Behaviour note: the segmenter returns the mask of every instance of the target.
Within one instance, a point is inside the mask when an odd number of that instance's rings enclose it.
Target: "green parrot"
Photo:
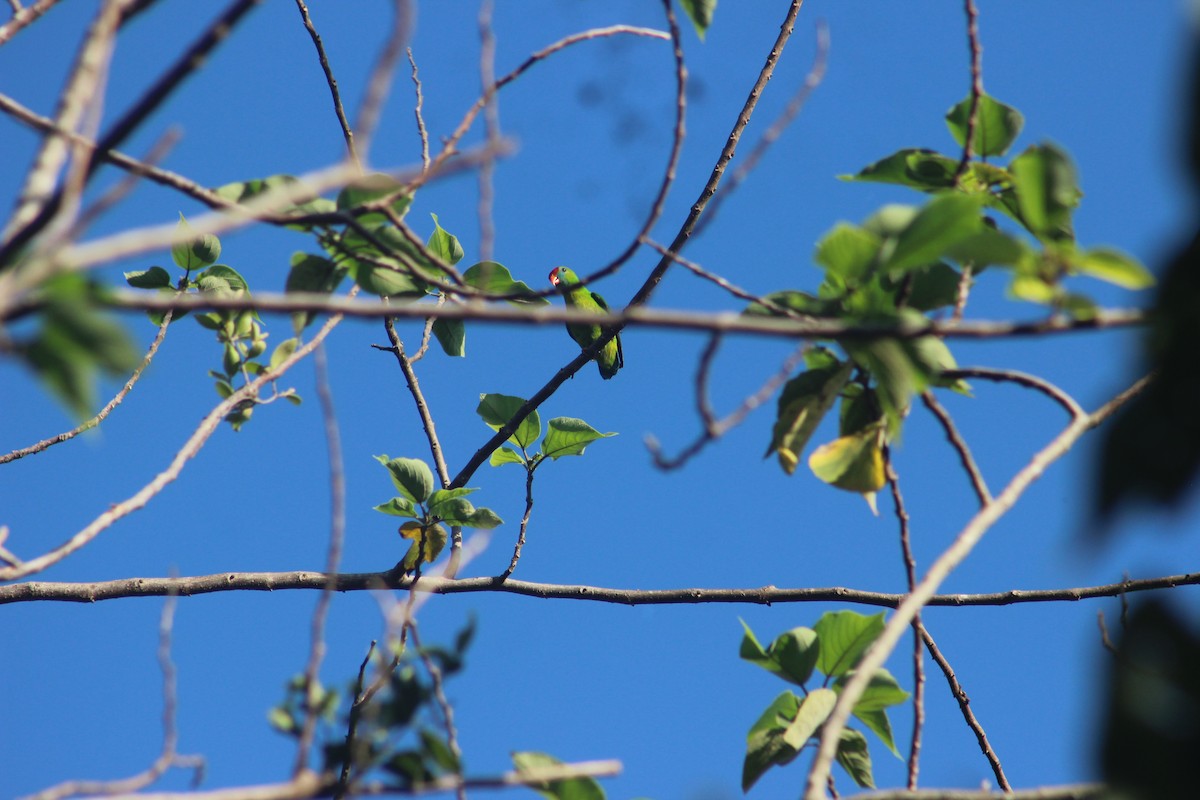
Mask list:
[[[564,266],[558,266],[549,273],[549,280],[563,295],[568,306],[596,313],[608,313],[609,307],[600,295],[579,284],[578,276],[570,269]],[[596,354],[595,358],[601,377],[606,380],[612,378],[623,365],[623,352],[619,334],[612,339]],[[604,332],[600,325],[576,324],[568,323],[566,327],[571,337],[580,347],[585,349],[592,345]]]

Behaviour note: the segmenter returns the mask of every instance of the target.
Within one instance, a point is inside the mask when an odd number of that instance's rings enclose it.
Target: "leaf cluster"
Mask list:
[[[566,456],[582,455],[589,444],[599,439],[615,436],[615,432],[601,433],[580,419],[568,417],[551,418],[547,423],[547,430],[539,450],[529,450],[542,433],[540,417],[535,409],[524,418],[507,440],[521,451],[505,446],[491,453],[489,463],[493,466],[511,463],[523,464],[530,473],[547,458],[554,460]],[[519,397],[492,393],[480,395],[480,402],[476,410],[484,422],[497,432],[509,423],[527,401]]]
[[[749,730],[741,788],[747,792],[770,767],[790,764],[807,745],[815,744],[843,686],[850,680],[864,653],[884,629],[883,613],[867,616],[850,611],[825,613],[812,628],[798,627],[779,635],[765,649],[745,621],[739,656],[802,690],[800,696],[789,689],[777,696]],[[875,672],[866,691],[853,708],[852,715],[873,732],[893,754],[897,753],[886,708],[902,703],[909,697],[887,670],[881,669]],[[860,787],[874,788],[872,766],[865,736],[851,727],[841,732],[836,761]],[[824,676],[820,686],[810,689],[806,687],[816,672]]]

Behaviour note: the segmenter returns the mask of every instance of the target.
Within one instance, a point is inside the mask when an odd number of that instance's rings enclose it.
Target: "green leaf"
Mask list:
[[[1009,165],[1013,176],[1013,190],[1020,219],[1029,231],[1043,241],[1073,240],[1071,213],[1082,195],[1077,183],[1074,167],[1065,153],[1053,145],[1046,144],[1029,147]]]
[[[480,401],[476,410],[486,425],[497,432],[506,425],[526,402],[523,398],[494,393],[480,395]],[[534,410],[522,420],[508,441],[523,449],[527,448],[534,443],[541,434],[541,426],[539,414]]]
[[[979,231],[962,239],[947,250],[946,256],[961,263],[970,263],[975,269],[994,264],[1003,265],[1015,265],[1029,255],[1029,248],[1024,242],[1008,234],[984,224]]]
[[[845,281],[856,281],[866,276],[880,249],[881,241],[879,236],[863,228],[847,223],[839,223],[819,241],[814,258],[816,262]]]
[[[465,357],[465,323],[460,319],[437,318],[433,323],[432,330],[446,355],[453,357]]]
[[[149,270],[125,272],[124,276],[128,284],[134,288],[149,289],[169,289],[173,287],[169,273],[160,266],[152,266]]]
[[[396,497],[390,500],[386,503],[375,506],[374,510],[390,515],[407,518],[416,518],[417,514],[413,502],[405,498]]]
[[[197,276],[197,284],[202,292],[214,292],[220,295],[237,294],[243,292],[248,292],[248,284],[242,275],[236,270],[226,265],[213,265]]]
[[[982,157],[1003,155],[1017,138],[1024,124],[1024,118],[1018,110],[999,101],[984,93],[979,98],[972,148],[976,156]],[[952,136],[960,147],[965,144],[972,98],[968,97],[947,111],[945,118]]]
[[[928,149],[909,148],[901,150],[864,168],[858,174],[838,176],[843,180],[877,182],[903,185],[923,191],[936,191],[952,188],[958,165],[957,160]]]
[[[204,267],[214,263],[221,253],[221,246],[218,238],[212,234],[194,235],[183,214],[181,212],[177,230],[181,237],[188,237],[172,246],[172,257],[175,264],[181,268],[188,271]]]
[[[509,463],[526,464],[524,458],[509,447],[502,447],[492,452],[488,462],[492,466],[497,466]]]
[[[806,627],[797,627],[777,637],[770,646],[769,653],[773,661],[779,665],[781,677],[802,687],[810,677],[818,659],[820,647],[816,632]]]
[[[982,223],[980,215],[981,201],[974,197],[960,194],[942,194],[926,204],[898,236],[894,248],[880,267],[893,272],[900,272],[937,262],[955,245],[980,230]]]
[[[426,244],[427,249],[434,255],[442,261],[453,266],[459,262],[464,256],[464,251],[456,237],[445,230],[440,225],[437,215],[431,213],[435,226],[435,230],[430,236]]]
[[[419,735],[422,747],[422,751],[426,758],[427,763],[432,762],[445,772],[456,774],[462,770],[458,759],[450,748],[446,741],[438,734],[426,728],[421,728]]]
[[[1132,290],[1145,289],[1155,284],[1155,278],[1142,264],[1132,257],[1112,249],[1096,248],[1082,252],[1071,263],[1080,273]]]
[[[780,394],[772,437],[765,456],[778,451],[778,460],[785,473],[790,475],[794,473],[800,455],[816,428],[848,381],[853,369],[853,362],[836,362],[832,365],[819,369],[809,370],[789,380]]]
[[[507,268],[494,261],[479,262],[467,269],[463,276],[464,280],[468,285],[485,292],[498,295],[529,293],[529,297],[518,297],[507,301],[514,305],[548,305],[549,301],[544,297],[536,296],[528,285],[521,281],[514,280]]]
[[[396,488],[401,492],[402,496],[415,503],[423,503],[429,498],[433,491],[434,485],[433,475],[428,466],[422,460],[404,458],[388,459],[387,455],[374,456],[388,471]]]
[[[528,784],[542,796],[551,800],[605,800],[605,793],[596,780],[589,777],[579,777],[567,779]],[[517,771],[535,778],[539,769],[561,765],[563,762],[548,754],[540,752],[526,751],[512,753],[512,761]]]
[[[795,717],[784,730],[782,736],[785,742],[795,750],[799,750],[814,734],[826,720],[836,704],[837,694],[831,689],[821,687],[813,690],[804,697]]]
[[[860,787],[869,789],[874,787],[871,761],[865,736],[853,729],[847,728],[841,732],[836,758],[838,763]]]
[[[1037,275],[1026,275],[1018,274],[1013,279],[1008,290],[1014,298],[1042,304],[1052,304],[1059,295],[1059,288],[1054,284],[1046,281]]]
[[[853,669],[864,652],[882,632],[884,627],[884,613],[868,616],[852,611],[840,611],[824,613],[814,626],[820,642],[820,656],[816,667],[821,673],[837,678]]]
[[[463,521],[463,526],[478,529],[492,529],[503,524],[503,520],[489,508],[483,507],[477,507],[471,515]]]
[[[783,735],[788,725],[796,718],[800,708],[800,699],[790,691],[785,691],[772,702],[750,729],[747,738],[747,751],[743,762],[742,783],[743,792],[747,792],[770,767],[789,763],[796,757],[798,750],[787,743]]]
[[[269,362],[269,369],[275,370],[293,355],[300,343],[299,338],[290,338],[279,343],[272,353]]]
[[[807,316],[826,317],[838,316],[841,310],[837,302],[826,299],[814,297],[806,292],[791,290],[786,290],[769,294],[763,298],[775,306]],[[750,316],[781,316],[779,311],[757,302],[753,302],[743,313]]]
[[[561,457],[571,455],[583,455],[587,445],[598,439],[616,436],[615,432],[601,433],[580,419],[564,417],[549,419],[547,432],[542,444],[542,454],[555,460]]]
[[[318,255],[296,252],[290,258],[290,269],[285,285],[285,292],[299,292],[329,294],[338,286],[345,274],[345,270],[339,267],[331,260]],[[293,326],[297,334],[310,324],[316,314],[309,312],[297,312],[292,314]]]
[[[382,173],[372,173],[346,186],[339,194],[336,203],[337,211],[352,211],[367,203],[396,193],[403,190],[403,185],[390,176]],[[399,194],[391,203],[391,208],[402,218],[411,204],[411,194]],[[372,212],[358,216],[358,221],[364,225],[371,226],[387,221],[387,217],[381,212]]]
[[[855,711],[854,716],[870,729],[889,749],[893,754],[899,757],[899,752],[896,748],[890,720],[884,710],[880,709],[873,710]]]
[[[682,7],[691,21],[701,41],[705,39],[706,33],[711,24],[718,0],[680,0]]]

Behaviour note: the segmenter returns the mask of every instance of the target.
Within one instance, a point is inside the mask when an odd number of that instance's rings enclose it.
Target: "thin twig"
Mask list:
[[[913,728],[908,763],[907,787],[911,790],[916,789],[919,775],[919,760],[925,716],[924,696],[925,692],[925,676],[923,660],[924,650],[922,640],[925,630],[921,617],[918,613],[911,622],[914,634],[913,673]],[[910,532],[910,518],[903,499],[890,447],[885,447],[883,452],[886,478],[892,495],[894,507],[899,526],[901,550],[905,568],[907,586],[910,593],[915,586],[917,579],[915,558],[912,550]]]
[[[1077,401],[1066,392],[1053,384],[1040,377],[1014,370],[997,369],[981,367],[969,367],[948,370],[941,374],[950,379],[965,378],[977,378],[997,382],[1010,382],[1042,392],[1063,407],[1072,418],[1082,416],[1086,413]]]
[[[977,127],[980,99],[983,94],[981,57],[982,51],[978,35],[978,13],[974,0],[964,0],[964,6],[967,22],[967,33],[970,62],[971,88],[970,93],[971,97],[962,155],[953,179],[956,185],[967,172],[973,153],[973,141]]]
[[[355,145],[354,134],[345,113],[337,82],[332,70],[322,41],[311,19],[307,6],[303,0],[295,0],[305,28],[308,32],[316,49],[321,67],[325,75],[326,81],[330,90],[336,116],[341,127],[346,144],[348,156],[353,162],[361,166],[361,162]]]
[[[390,350],[395,356],[406,381],[407,388],[412,396],[428,442],[438,476],[443,488],[447,488],[450,482],[448,470],[437,433],[435,424],[421,389],[415,372],[410,361],[405,354],[403,344],[395,330],[393,321],[389,319],[384,321],[384,328],[391,346]]]
[[[355,694],[349,710],[347,732],[345,739],[345,748],[342,765],[337,784],[333,793],[335,800],[340,800],[348,789],[357,732],[357,728],[365,702],[364,693],[365,672],[376,646],[377,642],[372,640],[365,656],[360,665],[355,685]]]
[[[424,169],[428,171],[430,164],[430,158],[429,139],[423,115],[423,100],[422,87],[412,49],[410,46],[406,51],[411,68],[411,79],[414,85],[415,101],[414,114],[421,145],[422,164]]]
[[[532,467],[526,464],[526,503],[524,513],[520,524],[518,537],[510,563],[497,579],[501,581],[507,580],[514,572],[520,558],[526,539],[527,528],[531,515],[533,504],[532,486],[536,464]]]
[[[816,26],[816,51],[811,65],[802,84],[779,115],[764,132],[742,164],[731,174],[729,180],[710,202],[708,212],[697,225],[693,235],[698,236],[715,218],[720,205],[731,196],[753,171],[772,146],[797,117],[814,91],[819,87],[824,78],[827,66],[830,41],[828,24],[819,19]]]
[[[345,535],[345,474],[340,435],[329,378],[325,348],[321,346],[315,350],[314,361],[317,393],[321,409],[328,459],[331,510],[329,540],[325,572],[331,576],[335,575],[341,560]],[[336,581],[331,578],[318,599],[311,621],[311,638],[309,655],[304,675],[305,697],[304,705],[305,717],[300,736],[297,742],[297,753],[293,773],[295,779],[306,769],[321,710],[313,704],[319,681],[320,667],[325,654],[325,627]]]
[[[746,417],[761,405],[769,401],[776,391],[791,375],[800,364],[809,348],[809,344],[802,344],[786,358],[779,370],[765,382],[758,390],[748,397],[730,414],[719,420],[713,419],[711,408],[700,413],[705,426],[700,436],[673,458],[666,457],[655,437],[647,435],[645,443],[657,467],[663,470],[672,470],[683,466],[706,446],[743,422]],[[705,391],[703,382],[707,382],[705,361],[703,357],[697,379],[697,392]],[[708,403],[698,395],[697,403],[703,408]],[[718,338],[715,334],[710,341],[710,346],[714,346]]]
[[[138,367],[134,371],[129,379],[111,400],[93,417],[75,428],[31,445],[0,456],[0,465],[29,455],[41,452],[52,446],[69,440],[80,434],[97,426],[119,405],[130,392],[154,357],[164,338],[173,316],[174,311],[167,311],[155,337]]]
[[[952,447],[957,452],[981,507],[985,507],[993,500],[985,480],[966,442],[962,437],[948,412],[940,403],[931,391],[926,390],[920,394],[925,405],[941,424]]]
[[[972,710],[969,697],[959,682],[951,666],[936,644],[926,628],[922,633],[924,643],[933,659],[945,675],[952,694],[958,703],[966,723],[975,735],[982,752],[992,769],[999,786],[1003,791],[1008,792],[1012,789],[999,760],[984,730]]]
[[[859,701],[870,680],[891,654],[904,630],[954,568],[966,558],[984,535],[1020,498],[1028,487],[1052,464],[1068,452],[1083,435],[1100,424],[1147,385],[1148,379],[1144,378],[1093,413],[1072,419],[1069,425],[1031,459],[1012,479],[1002,492],[976,514],[959,533],[949,547],[939,555],[915,589],[908,593],[887,622],[883,631],[858,663],[854,675],[847,681],[822,729],[817,751],[809,771],[804,796],[806,800],[819,800],[836,751],[839,739],[855,703]]]

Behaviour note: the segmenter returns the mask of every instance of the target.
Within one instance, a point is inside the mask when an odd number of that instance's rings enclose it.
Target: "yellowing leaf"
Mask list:
[[[885,485],[885,476],[882,449],[883,425],[873,425],[853,434],[841,437],[816,449],[809,457],[809,467],[818,478],[838,488],[862,494],[874,511],[874,493]]]
[[[421,563],[431,563],[439,556],[447,542],[447,532],[441,525],[435,524],[426,526],[417,521],[410,521],[401,525],[399,529],[400,537],[413,541],[401,562],[405,571],[412,571],[418,566],[418,558]]]

